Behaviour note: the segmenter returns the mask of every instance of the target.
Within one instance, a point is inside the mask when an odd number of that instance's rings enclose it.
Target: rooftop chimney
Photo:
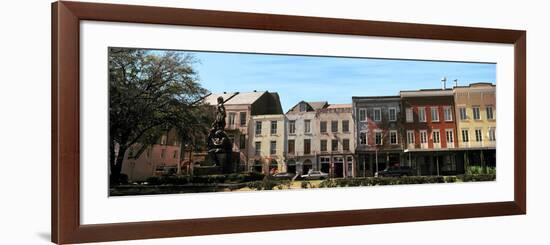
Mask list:
[[[457,87],[458,85],[458,79],[454,79],[454,86]]]
[[[443,77],[441,80],[442,86],[442,90],[446,90],[446,79],[447,81],[446,77]]]

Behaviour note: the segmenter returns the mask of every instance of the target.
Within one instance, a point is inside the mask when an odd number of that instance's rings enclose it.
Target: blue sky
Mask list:
[[[466,85],[473,82],[490,82],[496,84],[496,64],[478,63],[401,60],[357,58],[323,57],[303,56],[207,52],[187,52],[193,54],[200,62],[194,65],[198,72],[202,85],[213,93],[241,91],[246,92],[256,90],[278,92],[281,99],[283,110],[287,110],[301,100],[310,101],[327,101],[332,104],[351,103],[351,96],[369,96],[398,95],[400,90],[410,90],[430,88],[441,88],[441,77],[447,77],[447,87],[452,86],[453,79],[458,79],[460,85]]]

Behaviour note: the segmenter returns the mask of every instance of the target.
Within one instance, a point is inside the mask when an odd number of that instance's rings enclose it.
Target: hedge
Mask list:
[[[276,187],[281,190],[283,186],[290,186],[290,180],[280,180],[265,178],[264,180],[260,181],[255,181],[251,182],[247,185],[250,189],[259,190],[271,190]]]
[[[229,183],[241,183],[261,180],[264,179],[265,175],[260,173],[252,172],[246,173],[238,173],[223,175],[215,175],[193,176],[177,176],[155,177],[151,177],[146,180],[148,185],[173,185],[198,184],[206,184]]]
[[[322,181],[319,185],[320,188],[342,187],[365,186],[393,185],[406,184],[417,184],[440,183],[468,182],[481,181],[492,181],[496,179],[494,174],[486,174],[484,175],[471,175],[449,176],[419,176],[397,177],[370,177],[362,178],[340,179],[329,179]]]

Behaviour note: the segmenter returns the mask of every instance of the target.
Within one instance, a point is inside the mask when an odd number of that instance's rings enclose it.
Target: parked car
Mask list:
[[[311,170],[311,168],[307,174],[301,175],[301,178],[304,179],[309,180],[324,179],[328,178],[328,173],[325,173],[321,171],[315,170]]]
[[[162,166],[157,166],[154,173],[154,176],[172,176],[176,174],[177,172],[177,166],[168,166],[160,165]]]
[[[271,176],[274,178],[277,179],[288,179],[288,180],[292,179],[295,175],[294,173],[280,172],[281,173],[277,173]]]
[[[375,177],[396,177],[411,176],[415,175],[415,170],[408,166],[390,166],[383,170],[375,173]]]

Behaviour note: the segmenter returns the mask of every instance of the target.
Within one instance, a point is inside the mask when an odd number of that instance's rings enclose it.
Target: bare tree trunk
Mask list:
[[[111,176],[110,181],[111,179],[111,184],[121,184],[122,181],[121,176],[122,178],[121,171],[125,153],[127,149],[127,147],[120,146],[117,154],[114,157],[114,146],[111,152],[113,156],[111,160],[110,158],[111,164]],[[112,163],[114,160],[114,164]]]

